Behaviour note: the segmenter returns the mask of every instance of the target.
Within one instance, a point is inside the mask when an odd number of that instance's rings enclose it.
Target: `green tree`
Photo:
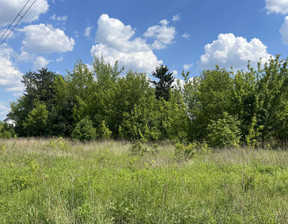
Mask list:
[[[114,133],[116,132],[114,127],[116,122],[113,118],[113,111],[114,103],[113,99],[115,94],[116,86],[120,75],[123,69],[119,69],[117,61],[112,67],[109,63],[104,62],[103,58],[99,59],[95,58],[93,62],[93,70],[89,70],[87,66],[80,61],[74,66],[73,72],[68,74],[68,88],[71,94],[71,101],[73,105],[73,116],[75,123],[77,123],[84,118],[87,117],[92,121],[94,126],[100,129],[103,121],[104,121],[108,128]]]
[[[92,122],[87,116],[77,123],[77,124],[75,128],[72,133],[72,137],[76,139],[78,139],[83,142],[86,141],[90,141],[96,139],[96,130],[93,126]]]
[[[241,141],[246,143],[249,146],[255,145],[259,134],[259,128],[257,122],[257,114],[259,110],[259,104],[258,87],[258,83],[259,79],[257,74],[258,74],[257,70],[253,70],[255,69],[249,66],[251,65],[248,63],[248,71],[237,71],[233,81],[233,89],[232,100],[233,104],[231,106],[233,115],[238,117],[239,122],[240,122],[239,126],[241,133]]]
[[[160,140],[164,138],[161,131],[161,114],[159,110],[160,102],[156,99],[154,95],[150,95],[140,98],[139,104],[134,104],[133,108],[130,113],[124,112],[123,116],[124,118],[122,123],[119,129],[119,136],[131,140],[137,140],[141,139],[150,140]]]
[[[23,124],[28,136],[42,136],[46,134],[48,115],[49,112],[48,111],[46,105],[41,102],[37,102],[35,105],[35,106],[29,113]]]
[[[39,132],[31,130],[28,126],[33,126],[31,119],[28,118],[29,114],[31,115],[36,112],[34,110],[39,104],[47,107],[44,109],[50,112],[54,104],[55,92],[53,87],[53,83],[55,80],[56,74],[45,69],[38,70],[38,72],[27,72],[23,77],[22,81],[25,87],[24,95],[18,99],[17,102],[11,103],[11,111],[8,116],[15,124],[15,130],[18,136],[37,135],[47,135],[50,131],[47,125],[45,129],[45,134],[43,129]],[[48,122],[49,119],[47,118],[45,122]],[[37,107],[36,111],[39,109]]]
[[[95,82],[93,74],[84,63],[80,59],[75,65],[72,73],[68,72],[67,80],[68,96],[70,102],[73,106],[72,111],[74,121],[77,123],[88,115],[91,119],[92,110],[92,104],[95,102],[94,99]]]
[[[274,59],[270,59],[269,63],[264,63],[264,68],[258,71],[260,78],[257,91],[259,103],[259,110],[257,114],[257,118],[258,126],[261,127],[261,132],[260,134],[262,146],[263,148],[266,141],[270,141],[274,138],[288,138],[283,136],[287,128],[286,123],[282,118],[285,118],[287,113],[288,82],[288,75],[287,60],[280,60],[280,56],[278,56]]]
[[[239,121],[232,116],[230,115],[226,112],[224,112],[222,117],[215,121],[214,120],[209,124],[207,129],[208,133],[207,138],[209,145],[213,147],[217,147],[221,148],[226,147],[234,147],[239,145],[240,141],[240,136]]]
[[[201,79],[199,81],[199,85],[194,97],[192,104],[192,113],[191,115],[193,124],[194,140],[201,141],[207,136],[207,128],[211,121],[215,121],[222,117],[223,113],[226,112],[231,113],[233,83],[233,79],[230,72],[224,69],[219,69],[221,68],[217,67],[213,70],[204,70],[201,75]]]
[[[49,114],[49,119],[48,124],[50,132],[49,133],[50,136],[63,136],[70,137],[73,130],[74,119],[73,118],[73,102],[68,83],[64,78],[63,76],[59,75],[57,75],[54,82],[53,83],[53,88],[55,92],[54,99],[54,103]]]
[[[156,98],[158,99],[162,98],[167,101],[170,99],[170,94],[171,90],[173,87],[172,85],[174,81],[173,72],[169,72],[169,69],[166,67],[168,66],[161,65],[161,66],[156,68],[155,72],[152,73],[153,76],[158,79],[158,81],[152,80],[151,83],[155,85],[156,90],[155,95],[156,93]]]
[[[171,97],[169,101],[162,100],[160,103],[159,111],[161,115],[159,119],[161,123],[160,129],[163,137],[163,139],[177,140],[183,142],[187,141],[188,140],[188,136],[189,128],[191,125],[191,121],[187,113],[186,106],[184,102],[184,100],[179,89],[176,89],[171,92]]]
[[[144,98],[148,98],[149,96],[154,95],[154,88],[150,87],[145,74],[129,71],[125,76],[121,77],[115,85],[115,89],[113,90],[113,94],[111,100],[112,103],[111,112],[109,116],[109,126],[114,133],[115,138],[119,137],[118,133],[119,127],[127,117],[134,109],[135,105],[139,105]]]

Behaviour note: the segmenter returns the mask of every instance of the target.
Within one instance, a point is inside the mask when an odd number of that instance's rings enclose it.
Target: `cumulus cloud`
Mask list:
[[[49,64],[49,61],[43,57],[42,56],[38,56],[34,62],[33,64],[33,68],[34,70],[38,70],[45,67]]]
[[[286,0],[266,0],[266,8],[268,13],[277,13],[285,15],[288,14],[288,1]]]
[[[247,67],[247,63],[250,59],[251,63],[254,67],[260,59],[264,62],[270,59],[271,55],[267,53],[267,48],[259,39],[255,38],[248,42],[245,38],[241,37],[236,37],[231,33],[227,34],[219,34],[218,39],[209,44],[205,45],[205,54],[202,55],[199,64],[200,68],[212,68],[216,66],[214,65],[219,65],[220,67],[224,67],[228,68],[232,67],[238,69]]]
[[[35,58],[35,55],[29,53],[25,51],[23,51],[19,54],[15,54],[14,56],[17,61],[22,63],[26,63],[33,62]]]
[[[0,27],[2,26],[6,26],[12,22],[15,17],[20,11],[24,5],[25,5],[26,1],[18,0],[0,0],[0,6],[1,4],[0,11]],[[37,0],[33,6],[34,7],[31,7],[29,11],[22,20],[21,23],[26,22],[31,22],[37,20],[41,14],[43,14],[47,12],[49,7],[47,0]],[[23,12],[25,12],[32,3],[32,0],[26,7]]]
[[[143,39],[139,38],[133,38],[135,32],[130,25],[124,25],[119,19],[110,18],[106,13],[100,16],[98,23],[98,29],[96,33],[96,40],[97,44],[93,46],[92,45],[91,54],[93,56],[99,57],[103,56],[104,60],[110,63],[114,63],[117,59],[121,65],[127,66],[127,68],[136,70],[139,72],[150,72],[154,70],[156,66],[157,66],[163,62],[159,61],[148,44]]]
[[[282,38],[282,40],[283,44],[288,45],[288,16],[284,18],[286,19],[285,20],[282,26],[281,27],[280,31]]]
[[[23,86],[21,82],[23,74],[14,66],[11,59],[11,55],[13,54],[13,49],[9,47],[6,44],[3,48],[3,44],[0,50],[0,87],[4,87],[6,91],[10,91],[14,92],[21,91],[23,90]]]
[[[168,27],[169,23],[166,19],[160,21],[160,25],[158,25],[152,26],[148,28],[144,35],[144,37],[150,38],[154,38],[156,40],[151,44],[152,49],[161,49],[166,48],[167,45],[172,43],[173,39],[174,39],[176,34],[176,30],[175,27],[169,26]]]
[[[22,40],[23,48],[24,50],[33,53],[48,53],[46,54],[57,52],[63,52],[72,51],[74,47],[75,43],[74,39],[67,36],[65,34],[63,30],[56,28],[55,29],[52,25],[48,25],[41,24],[37,25],[31,25],[27,26],[22,29],[18,30],[25,33],[25,37],[23,41]]]

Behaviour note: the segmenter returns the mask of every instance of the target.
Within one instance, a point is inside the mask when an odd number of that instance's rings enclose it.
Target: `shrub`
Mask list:
[[[140,141],[138,141],[136,142],[130,147],[129,151],[130,151],[132,155],[139,155],[141,156],[148,152],[147,146],[146,148]]]
[[[212,121],[208,126],[208,142],[210,146],[215,147],[223,148],[224,147],[234,147],[239,145],[240,141],[240,136],[239,121],[232,116],[230,115],[226,112],[223,113],[223,118],[221,118],[216,121]]]
[[[0,138],[2,138],[7,139],[16,137],[15,131],[13,126],[9,124],[5,123],[4,123],[0,121]]]
[[[76,139],[78,139],[83,142],[86,141],[90,141],[96,138],[96,130],[93,126],[92,121],[87,117],[78,122],[72,133],[72,137]]]
[[[110,130],[107,126],[105,120],[103,120],[101,124],[100,129],[101,137],[104,139],[110,139],[111,137],[112,131],[110,131]]]
[[[45,147],[49,149],[49,148],[54,149],[60,149],[62,151],[68,151],[72,148],[71,147],[70,143],[61,137],[58,137],[60,138],[50,140],[46,145],[45,143]]]
[[[175,151],[174,151],[176,156],[184,156],[185,158],[190,159],[195,155],[197,144],[195,143],[191,143],[188,145],[183,144],[179,143],[176,143],[175,146]]]

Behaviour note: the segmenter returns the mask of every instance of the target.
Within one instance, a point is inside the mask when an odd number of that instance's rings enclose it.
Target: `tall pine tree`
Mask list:
[[[156,93],[156,98],[159,99],[163,98],[164,100],[169,101],[170,97],[171,97],[170,94],[171,90],[173,87],[172,85],[174,81],[173,72],[169,72],[169,68],[168,70],[167,66],[161,65],[160,67],[156,67],[156,71],[151,74],[154,76],[154,77],[160,79],[157,81],[151,81],[151,83],[155,85],[156,90],[155,95]]]

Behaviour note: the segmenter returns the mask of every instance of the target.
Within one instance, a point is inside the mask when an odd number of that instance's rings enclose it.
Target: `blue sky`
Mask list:
[[[254,66],[261,57],[264,62],[276,54],[280,54],[283,58],[287,58],[288,42],[288,0],[203,0],[199,1],[191,0],[115,0],[95,1],[47,0],[36,0],[36,2],[11,35],[0,47],[0,120],[4,119],[9,109],[9,102],[14,101],[24,92],[21,82],[22,75],[29,71],[35,71],[43,67],[63,75],[72,70],[78,58],[90,66],[94,56],[99,57],[103,55],[105,61],[112,63],[117,60],[128,69],[132,69],[149,74],[159,65],[163,63],[175,74],[176,78],[181,78],[181,70],[190,71],[192,76],[199,75],[203,69],[213,68],[216,64],[227,68],[244,69],[249,59]],[[0,28],[1,36],[7,25],[11,22],[28,0],[0,0]]]

